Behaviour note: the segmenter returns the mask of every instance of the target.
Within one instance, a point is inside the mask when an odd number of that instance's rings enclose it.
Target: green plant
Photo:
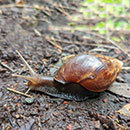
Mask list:
[[[99,33],[104,34],[108,33],[107,32],[106,30],[119,29],[130,29],[130,23],[127,19],[127,16],[129,16],[129,12],[127,11],[129,7],[130,3],[130,0],[84,0],[81,4],[80,11],[84,21],[85,17],[86,19],[90,18],[94,18],[95,22],[95,24],[89,25],[81,25],[73,24],[73,27],[80,29],[84,29],[89,30],[87,29],[99,31]],[[80,21],[83,19],[79,19]],[[97,20],[98,19],[100,20]]]

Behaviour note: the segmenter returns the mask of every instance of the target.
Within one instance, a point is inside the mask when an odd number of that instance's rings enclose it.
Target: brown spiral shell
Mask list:
[[[107,89],[110,84],[114,81],[121,70],[122,66],[122,62],[116,59],[111,57],[105,56],[98,54],[89,55],[85,54],[80,54],[82,55],[73,56],[66,61],[58,71],[55,76],[55,80],[59,82],[64,84],[69,83],[78,83],[84,87],[88,90],[95,92],[101,92]]]

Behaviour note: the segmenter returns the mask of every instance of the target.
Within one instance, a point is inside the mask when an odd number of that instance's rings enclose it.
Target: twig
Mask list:
[[[10,8],[14,7],[21,8],[33,8],[31,9],[36,8],[43,11],[47,16],[50,16],[49,12],[47,12],[44,6],[42,6],[30,5],[22,4],[24,5],[20,4],[6,4],[8,5],[4,5],[0,6],[0,9],[5,8]]]
[[[113,41],[98,34],[91,32],[90,31],[90,30],[83,29],[85,30],[82,31],[89,31],[88,33],[96,36],[102,39],[105,39],[105,42],[108,43],[115,45],[113,47],[105,45],[101,45],[104,47],[106,46],[106,48],[119,49],[124,52],[124,53],[130,57],[128,53],[126,52],[118,45]],[[59,28],[61,27],[55,27],[57,26],[53,27],[55,26],[50,26],[50,30],[51,29],[58,31],[62,29],[62,30],[69,31],[74,29],[70,27],[68,27],[64,28],[66,27]],[[68,43],[73,43],[69,41],[62,41],[58,39],[56,39],[56,41]],[[81,43],[85,45],[88,43]],[[74,42],[76,44],[81,44],[77,42],[78,43]],[[81,31],[83,30],[78,29],[77,30]],[[102,44],[102,42],[98,41],[99,42]],[[95,45],[93,46],[98,46],[96,45]],[[96,31],[98,31],[97,29]]]
[[[65,9],[70,10],[77,11],[77,9],[75,8],[73,8],[61,5],[60,3],[60,5],[56,3],[52,5],[54,6],[52,7],[61,7]]]
[[[14,70],[7,65],[5,64],[0,61],[0,64],[4,67],[11,71],[11,72],[15,72],[15,70]]]
[[[62,5],[62,8],[69,10],[76,11],[78,10],[76,8],[66,7]]]
[[[37,29],[33,29],[35,33],[39,36],[43,36],[42,35]]]
[[[116,125],[122,129],[120,130],[127,130],[127,127],[125,127],[116,122],[115,123]],[[113,119],[109,116],[106,116],[111,120]]]
[[[67,16],[69,15],[65,12],[66,11],[62,9],[64,8],[56,7],[54,8],[56,9],[60,12]]]
[[[9,88],[6,89],[8,90],[15,93],[28,97],[31,98],[33,97],[29,95],[19,91]]]
[[[51,40],[55,41],[53,42],[54,46],[55,46],[61,50],[62,50],[62,47],[56,43],[56,39],[53,37],[51,37]]]
[[[42,126],[41,124],[40,117],[37,118],[38,122],[38,128],[39,126],[38,130],[41,130]]]
[[[89,35],[90,34],[94,35],[102,39],[106,40],[106,42],[109,42],[115,46],[115,49],[119,49],[123,52],[130,58],[130,55],[127,53],[129,52],[127,52],[120,47],[120,46],[110,39],[108,38],[106,38],[103,36],[102,35],[91,32],[90,31],[90,30],[83,29],[85,30],[83,31],[89,31]],[[61,28],[59,27],[53,27],[53,26],[50,28],[57,30],[61,30]],[[66,27],[64,30],[70,31],[72,28],[70,27],[66,29]],[[67,43],[70,43],[68,42],[64,41]],[[62,29],[63,30],[63,26]],[[63,40],[62,42],[64,42]],[[77,28],[77,30],[78,30],[78,29]],[[80,29],[80,31],[81,31],[81,30]],[[98,31],[98,30],[97,29],[97,31]],[[78,44],[79,44],[79,43],[78,42]],[[103,44],[103,46],[104,46],[104,45]]]
[[[104,36],[94,33],[90,32],[90,34],[94,35],[106,40],[107,41],[108,41],[112,44],[114,45],[122,51],[129,57],[130,57],[130,55],[125,51],[118,45],[113,41],[111,39],[107,38],[104,37]]]
[[[130,66],[126,67],[122,67],[123,70],[130,70]]]
[[[63,49],[61,47],[54,42],[47,38],[45,38],[48,42],[54,46],[55,46],[60,49]]]
[[[113,46],[103,45],[101,43],[99,44],[93,44],[95,43],[91,44],[87,44],[87,42],[79,42],[73,41],[75,42],[62,40],[58,39],[55,39],[55,41],[69,44],[75,44],[79,45],[83,44],[81,45],[91,46],[95,46],[107,48],[113,49],[117,49],[117,48]]]
[[[104,124],[104,123],[108,125],[110,129],[114,130],[118,130],[116,128],[115,122],[106,116],[101,115],[93,112],[89,111],[89,114],[95,118],[99,120],[100,120],[100,122]]]
[[[62,47],[56,43],[56,39],[53,37],[49,38],[49,36],[44,36],[36,29],[34,29],[34,32],[39,36],[41,36],[45,38],[45,40],[46,40],[51,44],[57,48],[60,48],[58,49],[62,50]]]
[[[8,5],[4,5],[0,6],[0,10],[2,8],[9,8],[14,7],[18,7],[22,8],[23,7],[32,8],[32,6],[28,5],[23,4],[25,5],[15,4],[6,4]]]

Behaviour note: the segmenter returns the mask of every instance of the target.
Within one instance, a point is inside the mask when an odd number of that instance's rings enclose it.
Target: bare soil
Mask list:
[[[1,14],[0,15],[0,58],[1,62],[7,65],[19,74],[26,75],[28,74],[28,70],[24,66],[18,55],[15,50],[19,50],[30,65],[36,72],[42,75],[50,75],[53,70],[53,66],[60,61],[61,57],[66,56],[72,54],[77,54],[89,51],[96,48],[99,44],[103,46],[101,48],[108,51],[100,51],[96,52],[102,54],[112,56],[126,62],[125,64],[126,66],[130,65],[130,61],[127,56],[124,52],[111,47],[111,43],[103,39],[99,36],[89,32],[67,30],[67,26],[70,21],[67,18],[66,12],[70,15],[76,13],[75,11],[78,7],[79,0],[50,1],[26,1],[25,5],[30,5],[20,8],[14,5],[6,6],[10,4],[14,4],[13,1],[6,1],[2,0],[4,1],[0,1],[1,6],[0,7]],[[83,130],[93,130],[97,129],[102,130],[107,129],[105,130],[123,129],[125,128],[130,129],[130,119],[116,112],[126,104],[130,102],[130,99],[122,96],[115,95],[107,91],[101,96],[96,98],[87,100],[83,102],[67,101],[57,98],[51,97],[42,93],[31,91],[29,94],[35,97],[34,101],[31,103],[26,102],[27,97],[8,91],[7,88],[8,87],[15,89],[19,91],[24,92],[27,90],[27,86],[23,85],[26,81],[22,79],[12,77],[11,75],[13,72],[2,65],[0,65],[0,130],[20,129],[24,130],[33,129],[46,129],[50,130],[55,129],[72,130],[70,129]],[[130,71],[123,70],[120,74],[120,78],[126,83],[130,83]],[[37,9],[32,6],[37,4],[45,8]],[[65,12],[59,8],[60,4],[66,7]],[[130,41],[127,41],[126,45],[129,45]],[[52,38],[56,39],[56,43]],[[104,45],[108,46],[110,47],[104,47]],[[119,79],[117,82],[121,82]]]

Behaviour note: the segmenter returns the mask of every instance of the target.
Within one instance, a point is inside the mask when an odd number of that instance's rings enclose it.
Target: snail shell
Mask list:
[[[55,76],[55,80],[59,82],[64,84],[69,83],[77,83],[81,85],[85,88],[90,91],[97,92],[101,92],[107,89],[112,82],[114,81],[121,70],[122,66],[122,62],[114,58],[97,54],[90,55],[84,54],[80,54],[82,55],[73,56],[66,61],[58,71]]]

